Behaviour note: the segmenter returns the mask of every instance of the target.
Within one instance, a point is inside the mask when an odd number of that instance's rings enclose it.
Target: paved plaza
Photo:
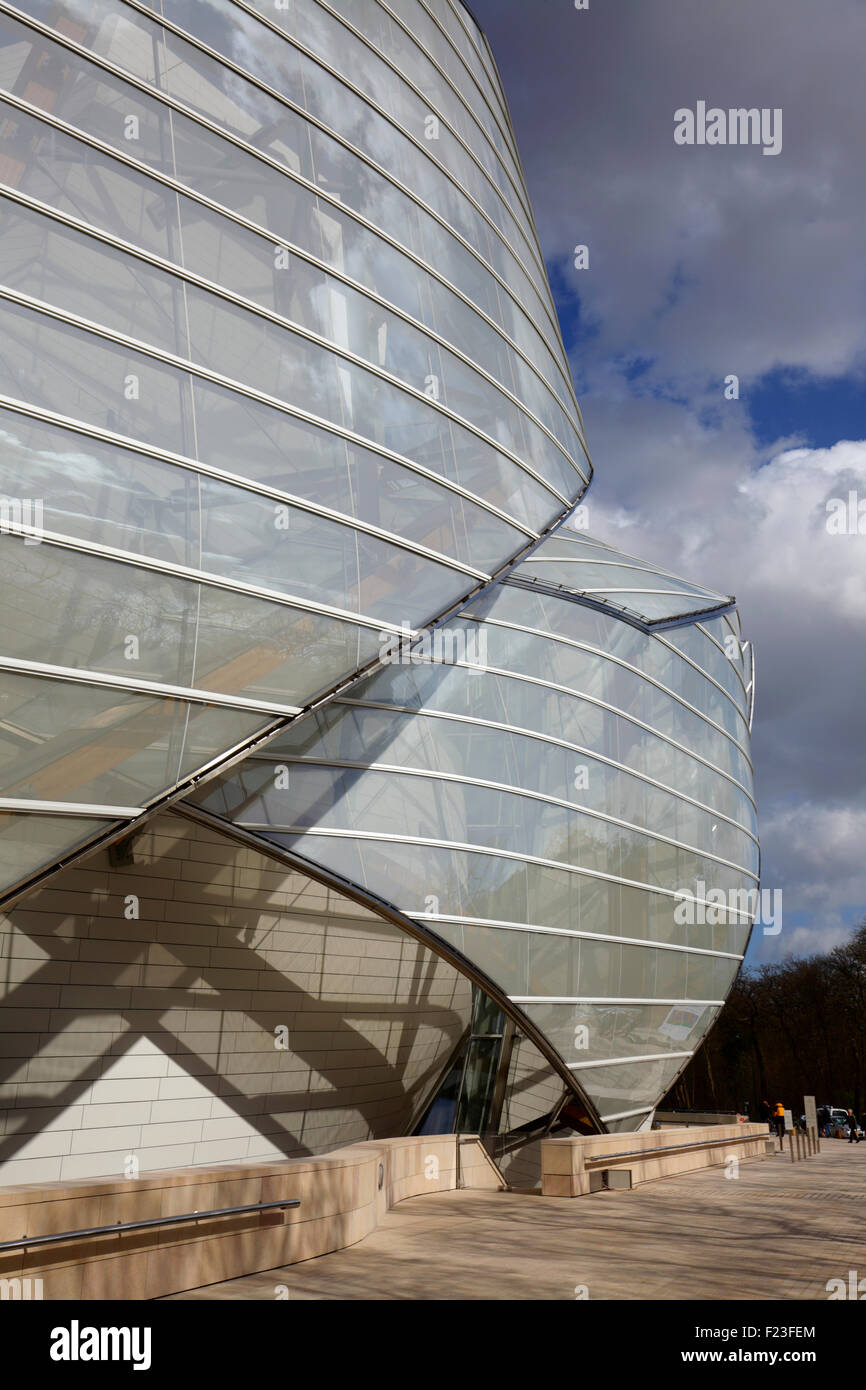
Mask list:
[[[547,1198],[532,1194],[464,1190],[413,1198],[396,1206],[372,1235],[350,1248],[278,1270],[273,1270],[174,1296],[181,1299],[273,1299],[279,1296],[305,1300],[530,1300],[731,1299],[825,1300],[830,1279],[866,1278],[866,1146],[825,1139],[820,1154],[792,1164],[787,1154],[740,1163],[738,1178],[726,1178],[723,1166],[648,1183],[630,1192],[609,1191],[575,1199]]]

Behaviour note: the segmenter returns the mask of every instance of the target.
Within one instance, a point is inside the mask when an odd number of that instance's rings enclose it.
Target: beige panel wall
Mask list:
[[[264,1164],[166,1171],[134,1181],[73,1182],[0,1189],[0,1242],[171,1217],[195,1211],[204,1214],[198,1222],[95,1235],[0,1253],[0,1280],[10,1281],[0,1299],[149,1299],[266,1269],[275,1270],[274,1298],[287,1295],[280,1267],[353,1244],[374,1230],[390,1207],[412,1196],[455,1189],[458,1179],[457,1145],[453,1136],[429,1136],[371,1142],[342,1149],[323,1158]],[[462,1186],[495,1190],[503,1185],[478,1140],[460,1142],[459,1179]],[[229,1207],[294,1199],[299,1207],[208,1218],[206,1214]]]
[[[468,1023],[471,990],[467,980],[398,930],[332,890],[170,813],[151,822],[134,844],[134,863],[112,868],[106,851],[63,874],[0,918],[0,1185],[118,1176],[184,1166],[274,1159],[318,1153],[356,1141],[401,1134]]]
[[[545,1196],[572,1197],[590,1194],[594,1177],[605,1169],[630,1172],[632,1186],[683,1172],[740,1160],[773,1157],[773,1147],[767,1124],[741,1123],[651,1131],[546,1139],[542,1141],[542,1191]]]

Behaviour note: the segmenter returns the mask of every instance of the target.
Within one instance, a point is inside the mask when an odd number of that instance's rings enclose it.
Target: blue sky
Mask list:
[[[866,424],[866,383],[861,376],[850,375],[823,379],[805,371],[780,368],[763,374],[750,390],[746,399],[752,429],[759,443],[768,446],[784,435],[794,435],[810,448],[828,447],[842,439],[853,440],[862,438]]]
[[[827,502],[855,490],[866,500],[866,178],[866,89],[861,72],[866,43],[866,3],[855,0],[594,0],[580,12],[567,0],[473,0],[502,74],[597,473],[588,500],[592,531],[737,598],[758,662],[754,755],[761,824],[764,887],[783,893],[783,932],[752,941],[751,962],[826,949],[847,937],[866,910],[866,536],[827,533]],[[674,112],[700,102],[721,108],[754,107],[782,111],[782,149],[769,158],[756,146],[690,147],[674,143]],[[589,269],[573,268],[576,245],[589,246]],[[726,400],[723,385],[731,373],[739,379],[739,399]]]

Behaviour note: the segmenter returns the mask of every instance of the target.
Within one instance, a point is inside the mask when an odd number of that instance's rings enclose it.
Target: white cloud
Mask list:
[[[746,382],[778,365],[799,366],[820,374],[841,374],[863,365],[866,262],[861,255],[866,185],[852,173],[862,166],[862,132],[866,124],[866,86],[861,79],[864,19],[861,0],[834,0],[832,25],[815,0],[731,0],[719,5],[695,5],[692,0],[644,0],[578,14],[568,5],[481,0],[478,17],[487,25],[509,97],[545,255],[565,267],[565,276],[598,332],[583,356],[591,387],[594,369],[619,354],[656,358],[646,381],[689,383],[692,394],[734,371]],[[673,144],[674,111],[701,98],[719,106],[780,107],[784,116],[784,149],[770,160],[756,147],[684,147]],[[572,252],[578,242],[590,248],[590,270],[572,270]]]
[[[736,597],[758,661],[754,749],[766,885],[784,889],[787,920],[805,923],[762,941],[761,952],[782,954],[837,944],[866,909],[863,685],[866,602],[866,537],[828,535],[826,501],[855,489],[866,499],[866,441],[810,449],[791,431],[766,451],[755,437],[749,411],[750,391],[765,372],[794,369],[820,376],[866,377],[864,328],[866,183],[851,174],[861,166],[866,93],[861,71],[865,19],[862,0],[835,0],[832,25],[815,0],[727,0],[721,5],[695,5],[692,0],[633,0],[580,12],[555,0],[474,0],[504,77],[545,256],[560,270],[564,309],[580,312],[573,362],[596,473],[587,501],[590,533]],[[673,112],[702,98],[717,105],[783,108],[784,150],[769,160],[756,148],[682,148],[673,143]],[[578,242],[590,246],[590,269],[573,270],[571,253]],[[740,400],[724,400],[724,376],[740,377]]]

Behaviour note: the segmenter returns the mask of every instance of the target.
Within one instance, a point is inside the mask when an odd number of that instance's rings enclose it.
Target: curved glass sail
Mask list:
[[[169,799],[377,662],[386,643],[435,622],[479,591],[570,511],[590,480],[583,431],[502,93],[479,55],[477,32],[413,1],[388,13],[374,5],[177,3],[27,0],[0,13],[0,578],[0,893],[17,891],[37,873]],[[20,829],[32,814],[35,832],[24,854]]]
[[[644,1121],[711,1026],[734,980],[755,914],[759,859],[749,746],[749,702],[740,661],[726,655],[739,626],[730,613],[711,613],[673,631],[650,631],[588,603],[579,593],[524,585],[547,555],[578,566],[589,550],[617,553],[555,536],[497,586],[424,642],[396,649],[389,664],[294,726],[196,798],[203,807],[277,846],[292,850],[393,905],[473,962],[548,1039],[607,1128],[634,1128]],[[649,583],[681,602],[668,575],[640,566]],[[710,594],[690,584],[685,601]]]
[[[548,590],[564,595],[573,595],[604,610],[632,620],[648,630],[677,625],[702,616],[719,615],[733,611],[734,600],[673,575],[658,566],[640,560],[593,539],[562,529],[533,552],[521,569],[521,583],[540,592]]]

